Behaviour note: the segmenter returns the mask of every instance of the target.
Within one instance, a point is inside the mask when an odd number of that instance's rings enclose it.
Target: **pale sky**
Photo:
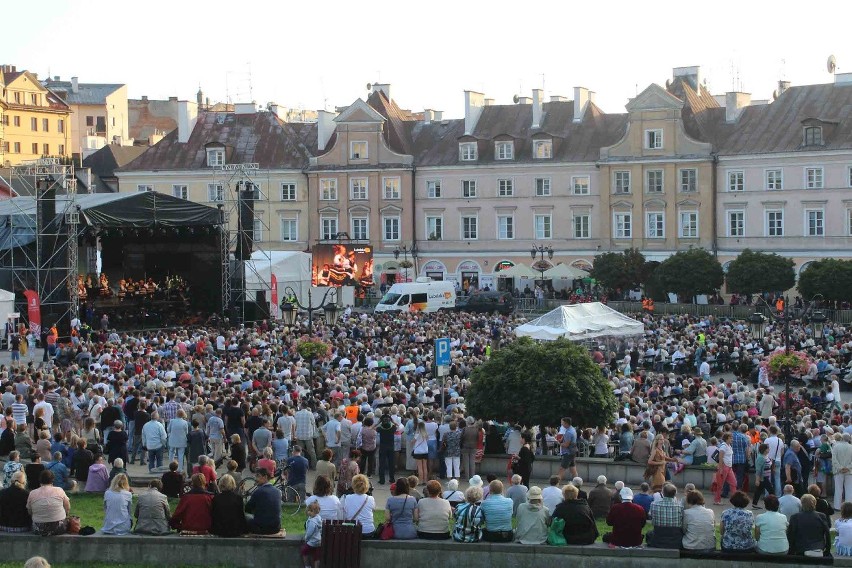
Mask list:
[[[852,4],[845,2],[752,2],[748,0],[691,3],[680,1],[639,2],[618,0],[537,2],[462,0],[277,1],[242,0],[237,2],[161,0],[128,3],[114,0],[44,1],[3,3],[3,32],[0,36],[0,61],[46,75],[78,76],[81,82],[127,83],[130,97],[194,99],[199,83],[212,101],[255,102],[313,109],[346,105],[367,94],[366,83],[391,82],[393,97],[401,107],[416,111],[428,108],[445,111],[445,117],[463,117],[463,90],[477,90],[505,105],[517,94],[530,97],[532,89],[544,85],[546,95],[573,96],[573,86],[584,86],[596,92],[596,102],[607,112],[623,112],[626,101],[654,81],[663,86],[673,67],[699,65],[713,95],[730,91],[735,83],[755,99],[769,98],[782,76],[796,85],[831,82],[825,63],[831,53],[837,57],[839,72],[852,72],[852,46],[843,29],[852,14]]]

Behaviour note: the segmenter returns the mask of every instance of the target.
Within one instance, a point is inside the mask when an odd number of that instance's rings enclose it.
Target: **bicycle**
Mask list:
[[[287,473],[289,466],[284,466],[277,469],[271,482],[274,487],[278,488],[281,493],[282,504],[290,506],[288,509],[292,509],[289,516],[295,516],[302,510],[302,500],[298,491],[288,484]],[[242,496],[245,502],[249,500],[252,494],[257,487],[257,483],[253,477],[247,477],[240,481],[237,489],[238,493]],[[291,507],[295,503],[295,508]]]

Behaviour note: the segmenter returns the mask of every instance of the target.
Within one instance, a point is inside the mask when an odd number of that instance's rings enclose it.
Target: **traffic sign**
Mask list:
[[[435,364],[438,366],[448,366],[451,364],[450,345],[450,338],[439,338],[435,340],[434,346],[435,356]]]

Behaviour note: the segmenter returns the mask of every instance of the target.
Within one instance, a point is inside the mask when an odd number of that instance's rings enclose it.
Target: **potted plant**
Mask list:
[[[317,339],[305,338],[301,338],[297,343],[296,349],[300,356],[307,361],[312,362],[317,359],[322,359],[326,357],[330,350],[329,345],[322,341]]]
[[[766,368],[771,379],[781,379],[788,375],[791,377],[800,377],[805,374],[807,374],[811,359],[806,353],[799,351],[790,351],[788,354],[783,348],[779,348],[772,353],[761,365]]]
[[[413,263],[408,260],[404,260],[399,262],[399,267],[404,268],[411,268],[413,267]]]

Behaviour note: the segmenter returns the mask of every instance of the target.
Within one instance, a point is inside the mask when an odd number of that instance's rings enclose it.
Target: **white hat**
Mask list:
[[[632,490],[628,487],[623,487],[619,493],[622,500],[623,501],[633,501],[633,499],[634,495]]]
[[[469,485],[472,487],[481,487],[483,486],[483,482],[482,478],[478,475],[475,475],[469,479]]]

